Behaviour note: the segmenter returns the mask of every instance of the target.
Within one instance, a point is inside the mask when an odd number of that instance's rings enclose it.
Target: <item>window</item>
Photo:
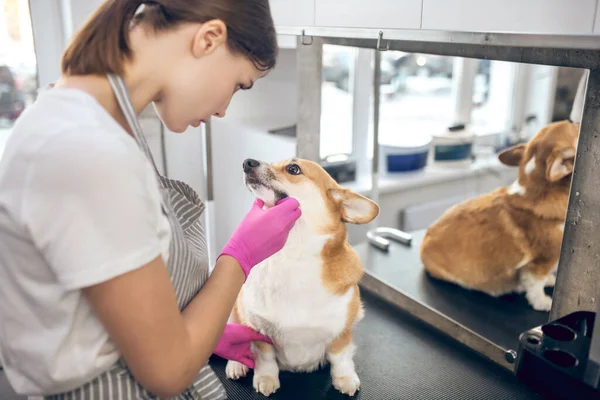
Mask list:
[[[0,157],[15,120],[23,111],[29,105],[35,100],[37,92],[37,69],[29,7],[29,2],[20,0],[2,0],[0,4]]]
[[[453,81],[454,75],[454,57],[447,57],[434,55],[389,51],[381,54],[380,116],[379,121],[379,142],[396,144],[411,143],[415,140],[415,136],[429,135],[443,130],[453,123],[454,113]],[[373,129],[373,112],[370,116],[371,133]]]
[[[528,138],[552,118],[553,89],[556,85],[556,68],[552,67],[509,62],[396,51],[381,52],[381,74],[379,124],[379,142],[403,146],[419,146],[428,142],[432,135],[445,131],[452,125],[463,124],[476,135],[472,152],[487,157],[503,147]],[[373,150],[373,87],[374,49],[324,45],[321,117],[320,158],[341,153],[351,154],[356,164],[359,179],[369,176]]]
[[[510,127],[508,126],[514,94],[517,64],[509,62],[484,60],[477,60],[477,65],[473,85],[473,98],[471,112],[471,123],[474,129],[480,133],[497,133],[505,130]]]
[[[323,45],[323,75],[322,90],[320,156],[323,159],[329,156],[342,153],[351,155],[353,146],[353,127],[354,77],[357,49],[351,47],[328,45]]]

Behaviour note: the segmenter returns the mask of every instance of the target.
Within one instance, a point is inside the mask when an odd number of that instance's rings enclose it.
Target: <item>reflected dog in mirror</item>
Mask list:
[[[554,287],[555,273],[559,259],[580,125],[569,121],[558,121],[550,124],[541,129],[528,143],[516,145],[501,152],[498,156],[502,164],[518,167],[518,178],[511,186],[499,188],[490,193],[470,199],[448,209],[427,231],[420,249],[420,255],[425,269],[432,277],[495,296],[513,293],[524,293],[529,304],[537,311],[550,311],[553,299],[545,293],[545,287]]]

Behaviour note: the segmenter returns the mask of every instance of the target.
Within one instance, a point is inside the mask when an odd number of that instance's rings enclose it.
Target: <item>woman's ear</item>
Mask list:
[[[517,166],[519,165],[524,153],[526,145],[524,144],[518,144],[504,150],[498,154],[499,161],[508,166]]]
[[[220,20],[216,19],[214,20],[210,20],[200,25],[199,26],[194,35],[192,45],[192,53],[194,57],[199,58],[213,52],[221,45],[226,44],[227,40],[227,26]]]
[[[329,193],[332,197],[340,206],[341,219],[345,222],[355,224],[365,224],[370,222],[378,216],[379,212],[379,207],[376,203],[369,199],[348,189],[330,189]]]

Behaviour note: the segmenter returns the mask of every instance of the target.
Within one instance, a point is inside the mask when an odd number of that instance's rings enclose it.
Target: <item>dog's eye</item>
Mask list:
[[[291,164],[286,167],[288,173],[292,175],[299,175],[301,172],[301,170],[299,166],[295,164]]]

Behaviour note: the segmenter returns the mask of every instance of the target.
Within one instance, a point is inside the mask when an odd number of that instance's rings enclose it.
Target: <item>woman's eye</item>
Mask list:
[[[299,175],[301,172],[301,170],[299,166],[295,164],[291,164],[286,167],[289,174],[290,173],[292,175]]]

